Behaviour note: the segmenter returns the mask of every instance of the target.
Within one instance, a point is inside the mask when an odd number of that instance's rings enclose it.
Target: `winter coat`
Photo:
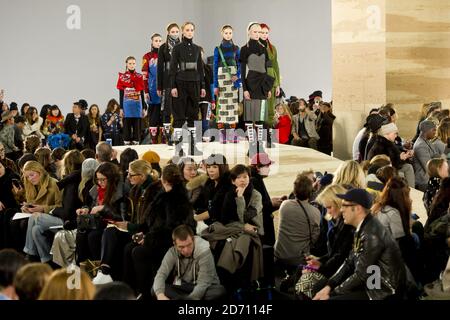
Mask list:
[[[82,203],[78,196],[78,187],[81,181],[81,170],[77,170],[61,179],[57,184],[60,190],[62,190],[62,207],[58,207],[53,210],[53,215],[58,217],[65,221],[76,220],[76,210],[82,206]]]

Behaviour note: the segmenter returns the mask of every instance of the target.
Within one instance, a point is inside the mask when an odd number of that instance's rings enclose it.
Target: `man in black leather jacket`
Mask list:
[[[392,297],[402,298],[404,293],[406,280],[406,271],[399,247],[386,228],[375,218],[369,213],[372,202],[371,194],[362,189],[353,189],[344,194],[336,195],[343,200],[342,206],[344,222],[356,228],[352,250],[348,257],[338,270],[329,280],[327,286],[317,293],[313,300],[326,300],[330,299],[337,300],[380,300]]]

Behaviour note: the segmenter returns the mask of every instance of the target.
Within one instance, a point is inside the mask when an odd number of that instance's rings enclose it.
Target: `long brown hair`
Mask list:
[[[412,207],[412,201],[410,197],[410,189],[408,185],[404,179],[399,177],[394,176],[387,182],[386,186],[383,190],[378,201],[374,204],[372,208],[372,212],[376,214],[384,207],[388,205],[396,209],[400,212],[401,222],[402,220],[403,229],[406,235],[410,234],[411,213]]]
[[[97,104],[92,104],[89,109],[88,114],[88,118],[90,125],[96,124],[94,125],[99,125],[101,124],[100,115],[100,109]],[[91,111],[95,106],[97,109],[97,114],[96,118],[93,118],[92,115]]]
[[[96,170],[94,176],[94,181],[97,181],[97,173],[101,174],[107,178],[107,183],[104,201],[104,204],[111,204],[112,199],[117,190],[121,177],[120,171],[116,165],[108,162],[104,162]]]
[[[105,113],[111,112],[112,114],[114,111],[114,106],[117,105],[118,107],[115,113],[119,113],[120,112],[120,108],[119,104],[116,99],[112,99],[108,101],[107,107]]]

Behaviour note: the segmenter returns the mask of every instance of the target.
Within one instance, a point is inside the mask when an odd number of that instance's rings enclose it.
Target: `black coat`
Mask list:
[[[79,121],[77,122],[75,118],[73,113],[68,113],[64,123],[64,127],[65,133],[72,137],[73,134],[77,134],[77,136],[86,140],[89,129],[89,123],[88,119],[86,115],[81,115]]]
[[[0,178],[0,202],[2,202],[5,207],[5,209],[13,208],[17,208],[18,204],[15,199],[14,195],[12,191],[12,180],[15,179],[20,180],[19,176],[13,172],[10,168],[5,167],[5,174],[1,177]]]
[[[325,113],[319,113],[317,121],[317,125],[318,129],[317,132],[320,138],[318,141],[318,147],[319,151],[326,153],[331,153],[333,148],[332,127],[334,121],[336,117],[330,112]]]
[[[377,135],[375,139],[375,143],[369,151],[367,159],[371,159],[377,155],[384,154],[388,156],[391,160],[392,166],[399,170],[404,163],[400,158],[400,151],[395,144],[384,137],[379,135]]]
[[[147,249],[154,256],[162,259],[167,250],[173,245],[171,236],[173,229],[182,224],[186,224],[192,227],[194,234],[196,229],[196,223],[193,217],[193,210],[188,198],[186,188],[182,185],[176,185],[170,192],[160,191],[151,205],[151,207],[146,219],[148,231],[145,235],[144,241],[144,245]]]
[[[389,232],[376,218],[369,214],[364,220],[359,230],[355,235],[353,248],[343,264],[328,282],[329,287],[334,288],[333,294],[340,295],[344,295],[359,291],[365,290],[368,296],[372,300],[381,300],[393,295],[402,297],[406,284],[406,268],[398,245]],[[370,272],[369,266],[375,266],[379,267],[381,279],[381,289],[370,289],[367,285],[367,279],[375,273]]]
[[[210,218],[205,221],[206,224],[211,224],[219,219],[220,219],[224,200],[225,196],[228,191],[232,190],[233,185],[231,184],[231,180],[229,176],[229,173],[225,173],[223,177],[219,181],[218,185],[216,187],[214,180],[208,179],[203,188],[201,196],[203,200],[204,198],[203,211],[207,210]],[[199,209],[198,212],[202,212]]]
[[[263,244],[273,246],[275,242],[275,235],[273,217],[273,212],[277,210],[277,209],[273,207],[271,198],[267,190],[263,180],[263,177],[257,173],[255,168],[253,166],[251,169],[251,182],[255,190],[256,190],[260,193],[262,197],[263,211],[263,219],[264,229]]]
[[[82,203],[78,196],[78,187],[81,181],[81,170],[76,170],[58,182],[57,183],[59,189],[62,190],[62,207],[58,207],[53,210],[53,215],[60,218],[64,221],[72,221],[76,220],[76,209],[77,209],[82,207]]]
[[[329,278],[335,273],[349,255],[352,246],[354,234],[354,226],[344,224],[344,222],[341,217],[337,223],[329,234],[327,244],[328,249],[328,253],[324,256],[320,257],[321,266],[318,271],[326,277]]]

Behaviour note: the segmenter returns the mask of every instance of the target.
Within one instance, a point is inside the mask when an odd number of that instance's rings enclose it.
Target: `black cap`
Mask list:
[[[372,205],[373,200],[371,195],[366,190],[362,189],[351,189],[345,194],[336,194],[337,197],[344,200],[358,204],[367,209],[370,209]]]
[[[82,99],[81,99],[77,102],[80,104],[80,108],[83,110],[87,110],[88,108],[88,104],[86,100]]]
[[[372,132],[375,132],[381,128],[381,126],[389,122],[388,121],[388,120],[382,116],[378,114],[369,114],[371,115],[367,116],[365,125],[364,126]]]

